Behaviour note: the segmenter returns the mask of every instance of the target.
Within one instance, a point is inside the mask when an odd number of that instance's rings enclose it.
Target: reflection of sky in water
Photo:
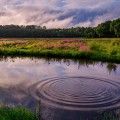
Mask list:
[[[41,80],[42,79],[54,77],[69,76],[90,76],[94,77],[115,79],[119,80],[120,78],[120,65],[116,65],[116,63],[114,67],[114,64],[110,65],[106,63],[95,62],[91,63],[81,62],[75,62],[71,60],[69,61],[70,60],[63,61],[65,60],[59,61],[52,61],[54,60],[49,61],[42,59],[32,59],[34,60],[27,58],[21,59],[17,58],[13,58],[13,59],[4,60],[0,62],[0,74],[1,72],[0,79],[0,85],[6,84],[10,84],[10,85],[24,82],[31,81]],[[113,68],[116,67],[115,69]],[[109,70],[108,68],[109,66]],[[117,71],[114,71],[115,70]]]
[[[27,93],[27,89],[29,85],[30,85],[34,82],[36,82],[43,79],[55,77],[70,76],[89,76],[101,78],[106,78],[114,80],[120,80],[120,65],[118,64],[111,64],[98,62],[84,61],[61,60],[52,60],[40,59],[20,58],[11,58],[13,59],[7,58],[6,60],[2,59],[0,62],[0,102],[3,102],[9,104],[21,104],[27,106],[34,106],[34,100],[30,98],[30,97]]]

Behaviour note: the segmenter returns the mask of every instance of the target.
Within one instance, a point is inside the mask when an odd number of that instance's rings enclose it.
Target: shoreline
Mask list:
[[[7,40],[1,39],[0,42],[0,56],[21,57],[36,57],[41,58],[39,57],[47,58],[51,58],[70,59],[84,59],[98,61],[107,62],[111,62],[120,63],[120,39],[118,38],[112,38],[108,40],[104,38],[100,39],[101,38],[95,39],[79,40],[74,38],[69,40],[69,39],[63,39],[54,40],[50,38],[51,39],[41,39],[43,40],[35,39],[31,39],[27,38],[29,39],[17,39],[19,40],[11,39],[5,39]]]
[[[54,51],[45,50],[41,51],[33,51],[29,50],[31,51],[21,50],[0,50],[0,56],[9,57],[29,57],[44,58],[49,58],[64,59],[69,59],[73,60],[71,59],[75,60],[73,59],[77,60],[82,59],[89,60],[98,61],[105,62],[120,63],[120,58],[118,58],[115,56],[111,56],[104,54],[99,54],[98,52],[94,53],[96,52],[85,52],[69,51],[66,52],[62,51],[56,51],[58,52]]]

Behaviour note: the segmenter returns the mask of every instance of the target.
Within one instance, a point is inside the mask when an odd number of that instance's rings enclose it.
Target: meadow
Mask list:
[[[100,38],[88,39],[70,38],[57,38],[59,39],[51,38],[50,39],[48,38],[44,39],[44,38],[21,38],[1,38],[0,41],[0,55],[3,56],[21,56],[40,57],[49,57],[62,58],[81,59],[87,59],[101,61],[113,62],[120,63],[120,38]]]

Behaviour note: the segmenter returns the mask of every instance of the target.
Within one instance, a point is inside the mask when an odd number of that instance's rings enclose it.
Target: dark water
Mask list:
[[[24,106],[32,110],[37,112],[41,117],[41,119],[46,120],[119,120],[120,110],[120,64],[96,62],[92,61],[80,60],[75,61],[71,60],[44,59],[30,58],[1,58],[0,61],[0,100],[1,104],[5,104],[9,106]]]

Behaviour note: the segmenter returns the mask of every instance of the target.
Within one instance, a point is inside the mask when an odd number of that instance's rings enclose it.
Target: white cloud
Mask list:
[[[101,5],[108,4],[109,3],[110,5],[110,2],[114,1],[112,0],[66,0],[66,7],[68,7],[70,9],[83,8],[92,8],[101,7]]]
[[[58,19],[52,20],[42,24],[42,26],[47,26],[49,28],[53,28],[51,27],[58,28],[65,28],[71,26],[72,26],[71,23],[71,22],[73,18],[71,17],[66,19],[60,20],[56,20]]]
[[[9,24],[27,25],[32,24],[44,26],[44,25],[49,28],[53,27],[57,28],[56,27],[64,28],[62,27],[81,26],[81,25],[88,26],[94,26],[101,22],[111,19],[114,19],[120,17],[120,1],[116,0],[33,0],[0,0],[0,24],[4,25]]]

